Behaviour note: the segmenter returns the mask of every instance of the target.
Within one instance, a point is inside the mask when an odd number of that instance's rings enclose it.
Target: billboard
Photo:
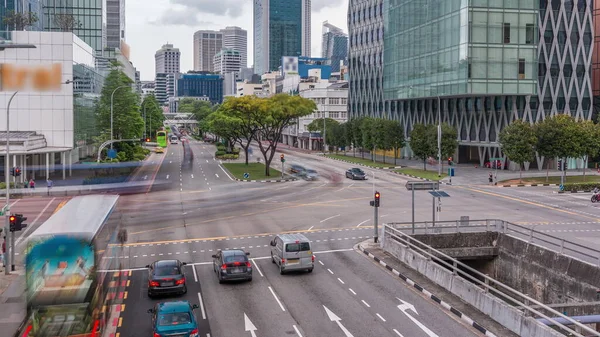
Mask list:
[[[56,235],[58,236],[39,237],[33,238],[28,247],[28,252],[26,258],[26,277],[28,306],[34,307],[65,304],[82,303],[89,299],[89,292],[95,279],[95,261],[94,248],[88,240],[66,235]]]
[[[58,63],[44,66],[19,65],[11,64],[0,64],[0,91],[60,91],[62,83],[62,64]]]
[[[283,56],[282,61],[282,71],[284,76],[288,74],[298,74],[298,57]]]

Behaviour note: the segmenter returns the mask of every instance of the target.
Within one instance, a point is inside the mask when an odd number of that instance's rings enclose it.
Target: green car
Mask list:
[[[174,301],[172,302],[165,302],[156,304],[154,308],[148,310],[148,313],[152,314],[153,337],[179,336],[184,337],[198,337],[199,335],[198,325],[195,318],[194,309],[198,308],[197,304],[192,305],[187,301]]]

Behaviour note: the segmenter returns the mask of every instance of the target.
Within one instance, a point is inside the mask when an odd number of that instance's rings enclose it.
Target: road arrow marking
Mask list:
[[[168,180],[169,179],[169,175],[166,175],[166,179]]]
[[[245,330],[246,332],[250,332],[252,337],[256,337],[256,333],[255,332],[257,329],[244,312]]]
[[[340,328],[345,334],[346,337],[354,337],[341,323],[341,318],[339,317],[335,314],[329,309],[323,305],[324,308],[330,320],[336,322],[337,324]]]
[[[409,310],[413,311],[417,316],[419,314],[418,313],[415,307],[411,304],[398,298],[397,299],[403,303],[397,306],[400,311],[404,314],[414,323],[430,337],[439,337],[439,336],[426,327],[426,326],[410,315],[407,311]]]

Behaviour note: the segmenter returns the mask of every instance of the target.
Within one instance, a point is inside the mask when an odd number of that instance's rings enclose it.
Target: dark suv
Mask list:
[[[152,297],[156,295],[181,294],[185,294],[187,291],[186,280],[182,268],[187,263],[183,263],[178,260],[160,260],[146,266],[148,269],[148,296]]]
[[[249,252],[247,253],[242,250],[223,250],[212,256],[214,269],[220,283],[230,280],[243,280],[252,281],[252,265],[248,259]]]

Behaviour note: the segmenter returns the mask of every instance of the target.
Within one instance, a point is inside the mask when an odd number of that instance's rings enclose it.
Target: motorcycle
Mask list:
[[[591,200],[592,203],[600,202],[600,193],[595,193],[597,194],[592,195]]]

